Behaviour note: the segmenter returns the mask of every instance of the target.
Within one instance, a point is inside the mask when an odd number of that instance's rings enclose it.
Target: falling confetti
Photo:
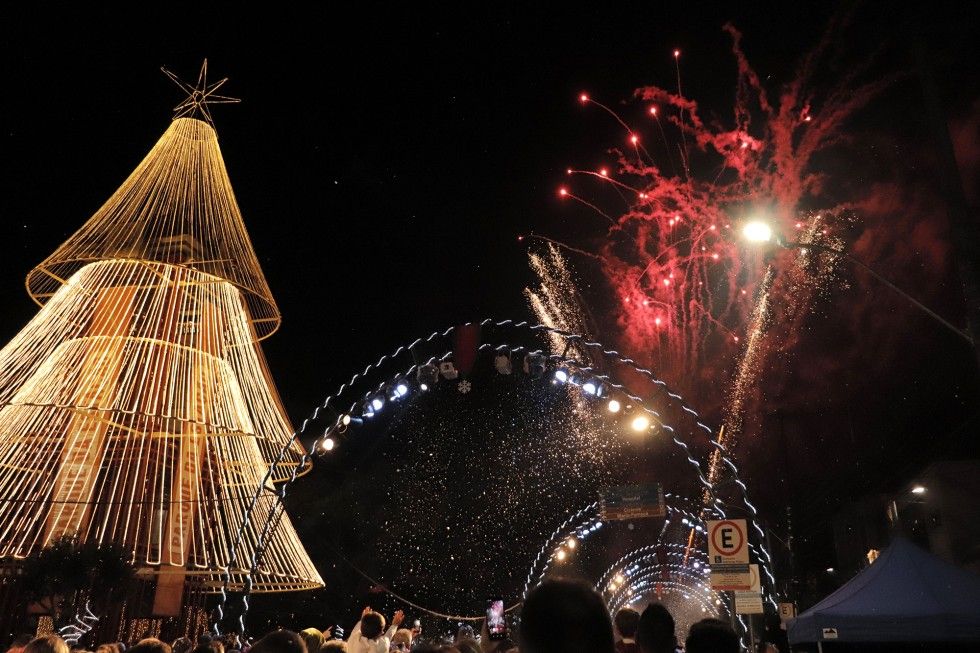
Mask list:
[[[360,557],[371,575],[421,605],[450,614],[477,615],[484,609],[483,603],[490,594],[502,595],[510,606],[519,598],[529,567],[540,546],[569,513],[597,499],[599,488],[621,481],[629,466],[622,429],[613,429],[603,404],[585,397],[581,389],[523,375],[503,375],[477,367],[471,393],[460,394],[452,383],[415,396],[411,404],[398,410],[389,422],[366,426],[357,438],[374,440],[377,448],[342,488],[336,504],[345,506],[346,554]]]

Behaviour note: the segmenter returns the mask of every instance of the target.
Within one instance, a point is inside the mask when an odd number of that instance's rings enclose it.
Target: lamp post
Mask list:
[[[771,242],[784,249],[810,249],[835,254],[841,256],[867,272],[877,280],[938,322],[974,347],[975,343],[973,337],[967,332],[953,324],[859,259],[851,255],[845,250],[815,243],[804,243],[792,241],[787,241],[779,235],[774,233],[771,227],[763,221],[756,220],[745,223],[742,229],[742,236],[750,243],[760,243]]]

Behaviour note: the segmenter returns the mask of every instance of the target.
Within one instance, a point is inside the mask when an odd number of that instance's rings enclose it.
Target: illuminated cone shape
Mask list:
[[[218,591],[252,495],[292,433],[257,340],[276,329],[281,320],[243,225],[212,127],[194,118],[178,118],[118,191],[86,224],[28,276],[27,288],[43,308],[0,353],[0,557],[23,558],[69,533],[84,541],[120,544],[130,551],[140,573],[156,575],[155,614],[175,614],[186,581],[203,591]],[[316,588],[323,584],[286,515],[275,511],[274,489],[269,485],[244,533],[233,568],[233,588],[241,586],[270,511],[278,522],[269,531],[261,565],[253,577],[253,592]],[[288,457],[273,470],[272,481],[281,481],[297,471],[304,451],[295,443]]]
[[[174,263],[212,275],[239,288],[259,339],[266,337],[278,328],[281,318],[247,234],[223,161],[214,129],[203,121],[191,118],[178,118],[123,184],[85,225],[27,276],[27,289],[35,300],[41,305],[73,274],[87,263],[117,258]]]

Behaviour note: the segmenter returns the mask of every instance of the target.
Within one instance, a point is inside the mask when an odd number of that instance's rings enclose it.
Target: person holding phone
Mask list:
[[[504,601],[501,597],[491,597],[488,602],[486,625],[490,640],[499,640],[504,639],[507,635],[507,625],[506,623]]]
[[[514,653],[517,649],[517,644],[511,639],[509,632],[504,638],[497,640],[491,639],[488,630],[486,619],[484,619],[482,626],[479,645],[483,653]]]

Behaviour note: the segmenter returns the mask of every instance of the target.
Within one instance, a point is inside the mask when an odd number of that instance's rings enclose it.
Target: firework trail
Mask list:
[[[757,289],[758,297],[751,319],[747,337],[742,354],[739,360],[726,407],[724,425],[726,437],[724,443],[726,448],[733,449],[737,443],[737,436],[743,429],[744,410],[748,399],[748,394],[755,385],[761,371],[762,351],[766,336],[772,323],[772,301],[771,292],[776,276],[776,269],[771,263],[766,269],[762,280]],[[720,452],[716,450],[712,455],[708,478],[711,483],[716,483],[719,479],[722,467],[720,457]]]
[[[539,322],[550,327],[573,333],[584,335],[591,339],[596,335],[596,330],[590,313],[580,294],[577,284],[567,262],[556,245],[548,242],[543,253],[529,252],[529,262],[539,281],[537,289],[525,288],[524,294]],[[570,354],[587,364],[595,363],[586,349],[572,345]],[[548,335],[552,350],[561,353],[567,345],[567,340],[555,334]]]
[[[821,299],[828,300],[834,290],[846,289],[847,283],[838,272],[843,256],[830,250],[843,250],[845,243],[838,233],[854,224],[854,213],[819,214],[808,214],[795,224],[798,243],[819,245],[821,249],[801,247],[793,252],[793,264],[778,276],[776,264],[769,263],[756,291],[757,295],[746,338],[735,372],[724,410],[725,446],[730,450],[735,448],[744,429],[747,409],[760,393],[760,374],[772,356],[780,355],[786,358],[792,356],[799,335],[804,331],[804,321],[818,308]],[[714,452],[709,469],[709,481],[718,481],[723,468],[719,455]],[[792,365],[784,364],[779,369],[791,369]]]

